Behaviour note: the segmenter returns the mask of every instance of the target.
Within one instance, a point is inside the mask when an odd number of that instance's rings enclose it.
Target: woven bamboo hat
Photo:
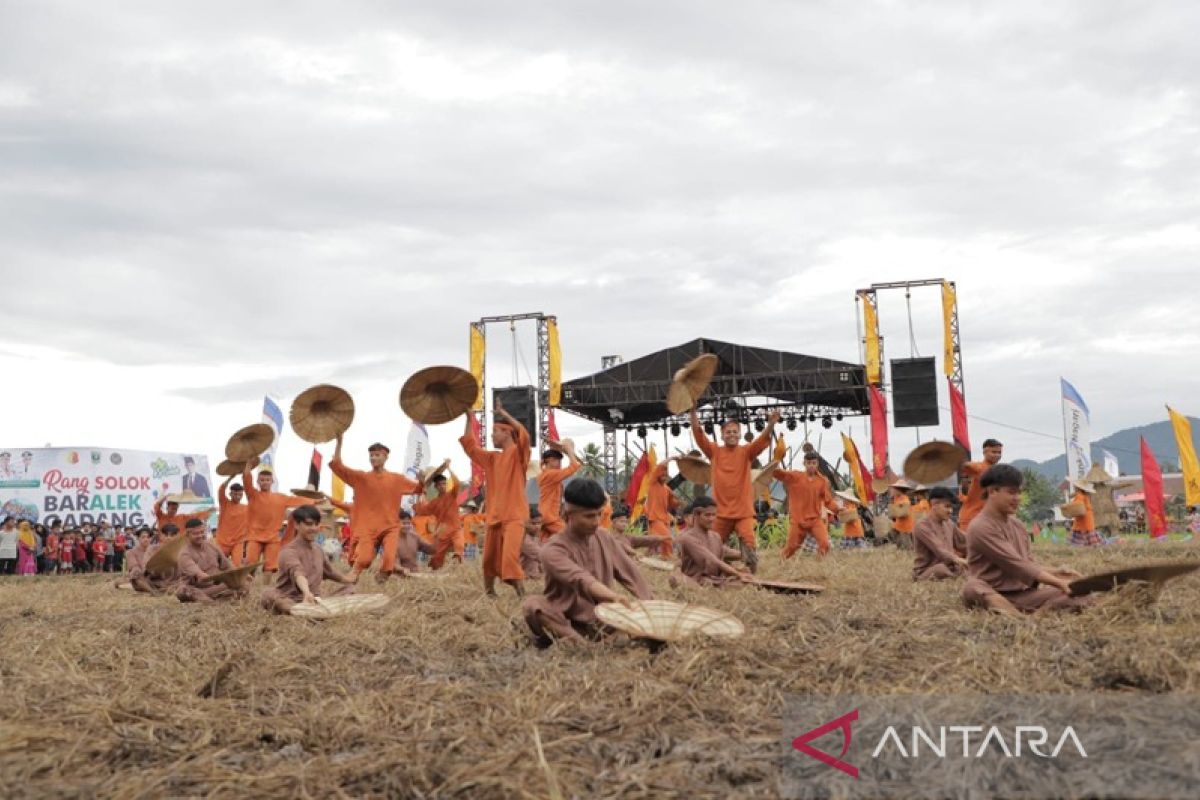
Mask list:
[[[210,575],[210,579],[215,582],[223,584],[229,588],[236,590],[242,587],[248,577],[252,576],[264,562],[260,561],[257,563],[246,565]]]
[[[355,413],[354,402],[349,393],[337,386],[326,384],[320,384],[307,389],[295,398],[289,412],[290,424],[297,435],[304,441],[315,444],[327,442],[344,433],[352,424]]]
[[[781,465],[782,461],[773,459],[766,466],[759,470],[752,470],[752,483],[757,490],[764,490],[768,489],[776,471]]]
[[[241,429],[232,435],[225,446],[225,455],[228,460],[234,462],[245,462],[260,455],[268,449],[274,440],[274,431],[270,426],[264,423],[257,423]]]
[[[328,619],[334,617],[376,611],[386,606],[390,600],[389,594],[360,594],[358,595],[338,596],[318,599],[317,604],[297,603],[290,610],[290,615],[311,619]]]
[[[632,608],[616,603],[604,603],[596,607],[597,620],[611,627],[637,637],[669,642],[676,641],[698,635],[721,638],[741,637],[745,629],[740,620],[728,613],[704,607],[659,600],[635,601]]]
[[[480,386],[471,372],[453,366],[433,366],[419,371],[410,376],[401,389],[399,401],[404,412],[415,421],[427,424],[440,424],[452,421],[470,409],[479,397]]]
[[[674,571],[675,567],[674,563],[664,559],[647,556],[638,557],[638,561],[645,567],[659,571],[670,572]]]
[[[1192,572],[1200,568],[1200,562],[1193,561],[1165,563],[1129,568],[1088,576],[1070,582],[1070,595],[1080,596],[1096,592],[1108,591],[1129,582],[1143,582],[1151,584],[1159,584]]]
[[[680,472],[687,480],[693,483],[703,485],[711,484],[711,464],[701,457],[693,456],[681,456],[675,459]]]
[[[224,459],[215,469],[216,474],[223,477],[232,477],[241,475],[245,467],[245,462],[241,462]]]
[[[324,493],[314,488],[310,484],[303,488],[290,490],[292,495],[304,498],[319,501],[324,500],[328,497]]]
[[[692,409],[706,390],[719,364],[719,360],[716,355],[709,353],[697,357],[676,372],[668,392],[666,404],[671,414],[680,414]]]
[[[864,505],[854,493],[847,490],[834,491],[834,495],[839,498],[857,505]]]
[[[176,567],[183,548],[187,542],[186,534],[180,533],[163,543],[149,558],[145,566],[145,573],[156,576],[166,576],[173,572]]]
[[[176,494],[167,495],[165,499],[166,503],[176,503],[182,505],[190,505],[208,503],[209,499],[198,496],[193,491],[189,489]]]
[[[921,445],[909,453],[904,462],[903,469],[905,477],[921,483],[936,483],[954,474],[968,458],[967,453],[956,444],[950,442],[932,441]]]

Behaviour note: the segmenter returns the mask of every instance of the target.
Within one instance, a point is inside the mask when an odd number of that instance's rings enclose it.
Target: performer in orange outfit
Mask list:
[[[485,537],[486,527],[486,516],[478,511],[477,505],[473,501],[469,501],[463,505],[461,512],[462,524],[462,535],[465,542],[470,548],[468,555],[474,559],[480,535]]]
[[[907,549],[912,547],[912,536],[916,523],[911,500],[909,494],[913,485],[902,479],[891,486],[891,507],[889,511],[893,521],[893,531],[901,536],[897,543],[902,547]]]
[[[571,440],[567,439],[560,442],[549,442],[550,446],[541,456],[541,471],[538,476],[539,499],[538,508],[541,515],[540,539],[543,543],[552,536],[562,531],[566,527],[561,518],[561,510],[563,485],[566,480],[576,473],[580,466],[580,462]],[[568,466],[562,467],[564,452],[569,461]]]
[[[376,549],[382,541],[383,557],[376,579],[379,583],[385,582],[395,569],[397,549],[399,544],[401,503],[405,495],[421,493],[424,483],[384,469],[391,449],[377,442],[369,446],[368,455],[371,466],[371,471],[359,471],[347,467],[340,458],[344,439],[339,434],[330,466],[333,473],[354,490],[353,513],[351,523],[357,543],[354,558],[354,564],[349,577],[356,584],[362,572],[369,568],[374,560]]]
[[[465,545],[462,523],[457,506],[457,494],[459,486],[457,479],[451,485],[442,471],[449,465],[447,460],[429,480],[437,493],[434,498],[416,503],[413,508],[414,514],[428,515],[433,519],[434,545],[435,549],[429,563],[430,570],[437,570],[442,566],[448,554],[452,552],[459,562],[463,561]]]
[[[732,418],[721,425],[722,446],[716,446],[703,431],[696,409],[692,408],[691,415],[691,428],[698,448],[711,462],[714,498],[717,504],[717,519],[714,529],[723,540],[735,529],[740,539],[744,562],[753,574],[757,569],[756,517],[753,506],[754,494],[751,479],[751,464],[754,458],[766,450],[770,443],[775,424],[781,418],[778,410],[770,413],[766,429],[747,445],[740,445],[741,424]]]
[[[1076,489],[1072,502],[1081,504],[1084,508],[1084,514],[1074,518],[1071,528],[1070,544],[1080,546],[1099,546],[1105,544],[1104,539],[1095,531],[1095,518],[1090,495],[1095,493],[1093,485],[1084,482],[1072,481]]]
[[[810,534],[817,540],[819,557],[827,554],[830,548],[830,541],[824,515],[825,509],[835,512],[841,509],[834,499],[829,480],[819,473],[820,460],[817,452],[807,452],[803,458],[804,471],[784,470],[775,470],[774,477],[784,485],[788,493],[788,505],[790,521],[789,533],[781,558],[788,559],[797,551]]]
[[[499,418],[494,421],[492,429],[492,443],[496,450],[485,450],[473,436],[469,414],[460,444],[470,459],[483,468],[487,511],[487,529],[484,546],[483,571],[485,592],[495,596],[495,580],[499,578],[512,586],[519,596],[524,596],[521,582],[524,578],[520,557],[525,521],[530,513],[525,495],[526,475],[531,457],[531,443],[527,430],[497,402],[495,412]]]
[[[273,470],[266,465],[259,470],[256,489],[251,479],[251,469],[248,463],[243,472],[242,480],[247,498],[246,549],[246,562],[255,564],[261,557],[265,558],[264,574],[275,572],[278,567],[278,557],[282,545],[279,530],[290,508],[314,504],[313,500],[271,491],[273,480]]]
[[[963,465],[961,469],[962,476],[971,478],[971,483],[961,507],[958,519],[958,528],[965,532],[974,518],[982,511],[985,503],[980,478],[987,469],[1000,462],[1003,452],[1003,444],[996,439],[988,439],[982,444],[983,462],[969,462]]]
[[[248,506],[242,503],[244,495],[243,485],[239,483],[231,483],[233,476],[229,476],[220,486],[218,492],[219,518],[215,541],[222,554],[229,558],[234,568],[241,565],[247,536]]]
[[[176,525],[180,530],[184,530],[187,522],[194,519],[206,522],[212,512],[212,508],[206,508],[200,511],[187,514],[179,513],[179,503],[174,501],[167,501],[164,494],[154,503],[153,512],[156,519],[156,527],[161,532],[166,525],[171,524]],[[165,502],[165,512],[163,507]]]
[[[673,555],[673,542],[670,529],[673,518],[673,511],[679,507],[681,503],[667,484],[667,468],[672,458],[656,465],[647,477],[648,485],[645,507],[649,535],[661,538],[660,554],[663,559],[670,559]]]

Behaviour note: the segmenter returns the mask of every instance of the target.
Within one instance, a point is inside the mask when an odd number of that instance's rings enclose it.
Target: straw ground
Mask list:
[[[1086,615],[1012,620],[963,611],[956,583],[913,585],[907,555],[890,548],[781,563],[774,552],[764,557],[764,575],[827,584],[821,596],[787,597],[751,590],[671,590],[662,573],[648,573],[659,595],[730,610],[748,625],[742,640],[675,644],[656,653],[623,637],[590,648],[531,648],[513,596],[485,600],[472,564],[441,579],[396,581],[386,588],[394,602],[380,615],[317,623],[269,616],[252,601],[237,606],[201,607],[117,591],[101,578],[8,579],[0,583],[0,783],[7,797],[113,796],[566,798],[763,797],[776,796],[785,748],[781,719],[786,696],[793,693],[1200,692],[1200,577],[1172,583],[1152,605],[1135,592],[1112,595]],[[1198,558],[1196,547],[1181,544],[1078,550],[1039,548],[1039,558],[1089,572],[1163,558]]]

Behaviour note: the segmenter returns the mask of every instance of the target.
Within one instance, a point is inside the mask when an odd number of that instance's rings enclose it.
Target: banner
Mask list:
[[[484,386],[486,345],[483,327],[473,322],[470,328],[469,370],[476,380],[480,388],[480,392],[471,410],[478,411],[484,409],[484,394],[481,388]]]
[[[1175,411],[1168,406],[1167,408],[1173,428],[1179,452],[1179,460],[1183,476],[1185,488],[1185,503],[1190,506],[1200,505],[1200,465],[1193,442],[1189,419]]]
[[[561,438],[557,428],[553,408],[547,409],[547,436],[550,441],[561,442]]]
[[[636,505],[641,486],[643,479],[648,473],[650,468],[648,463],[649,451],[642,454],[630,478],[630,481],[626,491],[625,500],[626,505],[631,508]]]
[[[153,504],[161,495],[181,492],[186,482],[193,492],[213,503],[208,458],[204,455],[81,447],[69,448],[7,449],[0,451],[0,513],[50,525],[60,521],[67,529],[87,523],[108,522],[122,527],[154,524]]]
[[[408,434],[403,464],[403,473],[413,480],[419,480],[421,471],[430,465],[430,445],[427,430],[423,424],[413,421]],[[416,503],[416,497],[412,495],[406,495],[401,503],[403,509],[409,509]]]
[[[881,368],[881,347],[879,335],[877,312],[872,296],[864,291],[857,293],[863,305],[865,340],[865,363],[867,384],[876,385],[882,383]]]
[[[1102,450],[1104,470],[1109,476],[1114,478],[1119,477],[1119,462],[1116,456],[1106,450]]]
[[[872,466],[872,474],[876,477],[886,477],[888,465],[888,434],[886,400],[881,390],[874,386],[869,386],[872,453],[873,457]]]
[[[1069,382],[1060,378],[1067,462],[1067,477],[1074,480],[1083,481],[1091,467],[1090,440],[1090,414],[1087,406],[1079,394]]]
[[[314,490],[319,490],[320,474],[323,460],[320,452],[314,446],[309,466],[308,481],[308,485]]]
[[[1148,531],[1153,538],[1165,535],[1167,531],[1167,520],[1165,512],[1163,479],[1160,467],[1144,438],[1140,436],[1142,483]]]
[[[636,502],[633,504],[630,516],[631,521],[636,519],[643,514],[645,503],[647,499],[650,485],[649,476],[657,465],[657,460],[655,448],[652,444],[646,454],[646,462],[647,468],[645,472],[641,477],[636,495]]]
[[[556,319],[550,318],[547,323],[548,341],[548,377],[549,383],[548,402],[550,406],[555,407],[559,405],[561,400],[561,364],[562,358]]]
[[[843,444],[843,456],[847,464],[855,492],[860,501],[866,504],[874,500],[874,493],[871,483],[871,475],[862,462],[857,446],[849,436],[841,433]]]
[[[955,443],[964,449],[969,457],[971,450],[968,432],[968,424],[965,400],[953,381],[947,378],[948,390],[952,420],[952,437]]]
[[[262,422],[270,426],[273,430],[275,435],[270,447],[260,458],[260,466],[270,466],[274,474],[276,468],[276,454],[283,427],[283,415],[279,406],[269,394],[264,397]],[[276,472],[273,476],[273,485],[278,488],[278,477]]]
[[[947,281],[943,281],[942,288],[942,302],[944,322],[944,346],[943,363],[945,377],[950,378],[956,373],[956,361],[953,337],[953,328],[952,323],[956,306],[956,291],[953,285]]]
[[[468,501],[479,497],[483,491],[485,475],[482,467],[471,460],[471,477],[469,485],[460,496],[458,501],[460,505],[464,504]],[[481,425],[478,416],[471,412],[468,417],[470,428],[470,436],[478,442],[481,435]]]

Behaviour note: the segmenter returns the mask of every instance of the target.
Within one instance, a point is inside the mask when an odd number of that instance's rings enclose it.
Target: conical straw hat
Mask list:
[[[904,462],[903,470],[906,477],[914,481],[927,484],[936,483],[954,474],[968,458],[966,452],[956,444],[942,441],[932,441],[921,445],[909,453]]]
[[[639,557],[638,561],[643,565],[651,569],[668,572],[674,571],[675,565],[673,562],[659,558],[646,556]]]
[[[223,584],[232,589],[239,589],[244,583],[247,577],[252,575],[265,562],[259,561],[257,563],[246,565],[210,575],[210,579],[215,582]]]
[[[873,491],[877,493],[885,492],[889,488],[891,481],[885,477],[874,477],[871,483]]]
[[[706,390],[719,364],[719,358],[713,354],[704,354],[691,361],[675,373],[672,385],[669,389],[666,404],[671,414],[680,414],[692,409]]]
[[[242,474],[245,467],[245,462],[234,461],[227,459],[221,462],[215,469],[216,474],[223,477],[234,477]]]
[[[326,499],[326,495],[322,492],[311,488],[312,487],[307,487],[303,488],[290,490],[292,495],[308,499],[320,501]]]
[[[145,572],[151,575],[160,576],[168,575],[175,570],[181,553],[187,542],[186,534],[181,533],[169,539],[156,549],[145,564]]]
[[[389,603],[390,597],[386,594],[358,594],[360,595],[337,596],[319,599],[317,603],[297,603],[290,610],[290,615],[312,619],[327,619],[339,616],[371,612],[382,608]]]
[[[1164,563],[1123,569],[1094,575],[1074,580],[1070,584],[1070,595],[1075,596],[1111,590],[1122,584],[1135,581],[1156,584],[1190,573],[1200,568],[1200,561],[1185,561],[1184,562]]]
[[[304,441],[315,444],[327,442],[344,433],[352,424],[355,413],[354,402],[349,393],[337,386],[326,384],[319,384],[306,390],[296,397],[289,412],[290,424],[297,435]]]
[[[478,382],[470,372],[454,366],[434,366],[415,372],[405,383],[400,392],[400,404],[405,413],[415,421],[427,424],[440,424],[452,421],[470,409],[476,401],[480,390]]]
[[[245,462],[260,455],[268,449],[274,440],[274,431],[270,426],[264,423],[257,423],[241,429],[231,436],[225,447],[225,453],[227,460],[235,462]]]
[[[852,492],[848,490],[840,490],[833,493],[836,497],[840,498],[856,505],[863,505],[857,496]]]
[[[693,456],[680,456],[676,461],[680,472],[685,478],[693,483],[703,485],[711,484],[711,465],[704,458]]]
[[[752,470],[752,482],[756,489],[761,491],[768,489],[774,476],[775,470],[781,466],[781,461],[777,460],[772,460],[766,466],[759,470]]]
[[[596,616],[600,622],[636,637],[665,641],[676,641],[696,635],[724,638],[741,637],[745,629],[740,620],[728,613],[704,607],[659,600],[635,601],[632,608],[616,603],[606,603],[596,606]]]
[[[210,502],[209,498],[202,498],[189,489],[176,494],[167,495],[165,501],[169,503],[176,503],[182,505],[188,505],[201,504]]]

